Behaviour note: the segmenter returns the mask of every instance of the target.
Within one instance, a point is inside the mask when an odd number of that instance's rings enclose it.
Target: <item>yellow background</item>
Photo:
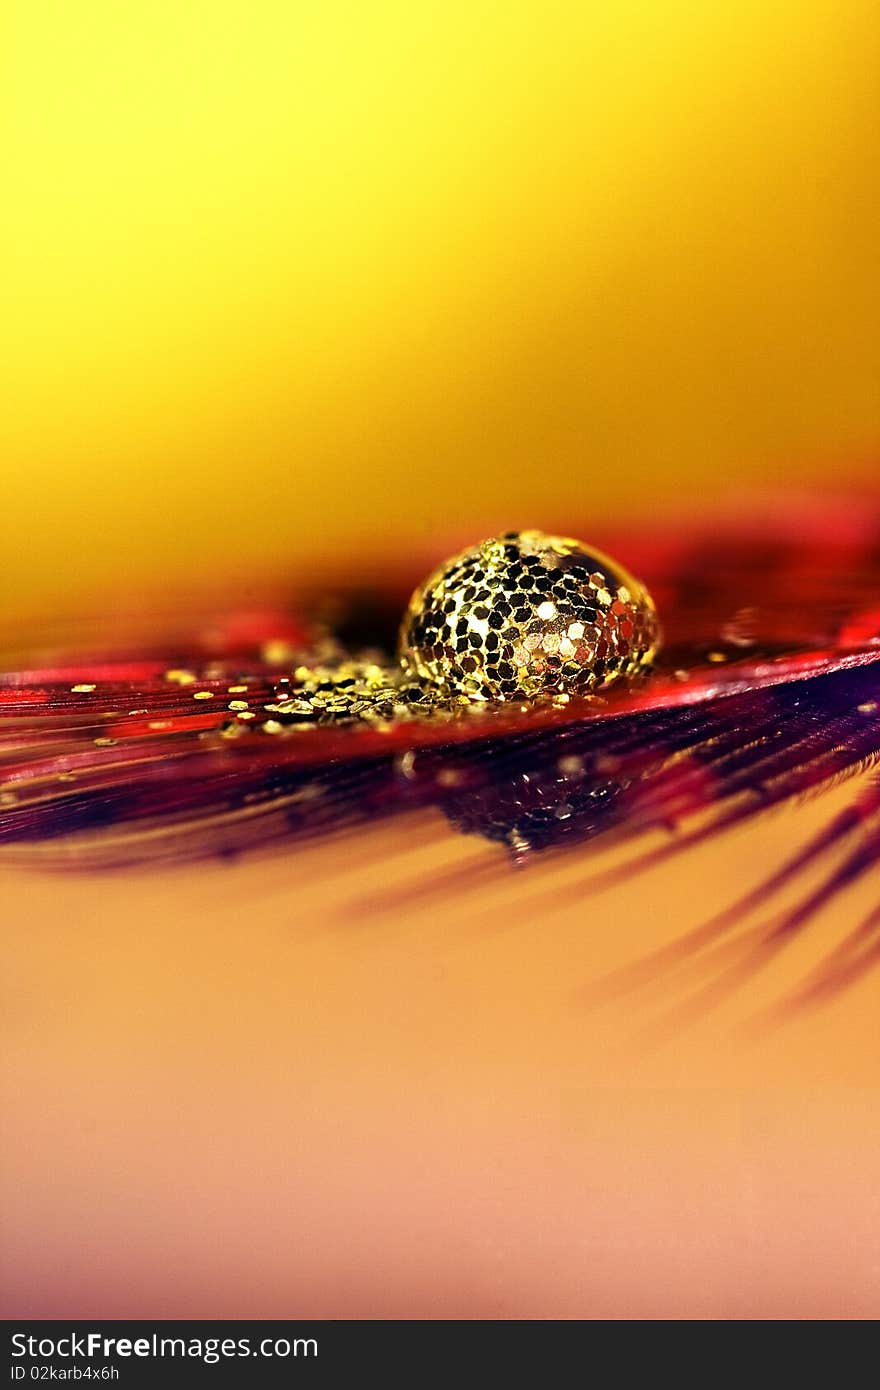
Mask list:
[[[634,511],[716,505],[732,486],[866,483],[880,444],[878,8],[875,0],[350,3],[243,0],[0,0],[0,619],[127,605],[137,593],[380,563],[511,526],[582,527],[589,540]],[[3,869],[3,1008],[0,1306],[9,1316],[874,1317],[880,1309],[876,973],[815,1009],[777,1007],[877,903],[869,877],[728,995],[715,982],[751,943],[753,927],[666,972],[650,962],[776,867],[832,814],[826,797],[755,824],[599,896],[589,890],[596,862],[577,852],[513,875],[500,847],[453,833],[436,814],[237,860],[105,874]],[[600,982],[640,961],[637,989]]]
[[[342,565],[407,536],[598,518],[714,494],[736,481],[869,477],[880,435],[877,232],[878,12],[873,0],[573,3],[230,3],[4,0],[0,5],[0,427],[2,587],[0,613],[45,610],[160,582]]]

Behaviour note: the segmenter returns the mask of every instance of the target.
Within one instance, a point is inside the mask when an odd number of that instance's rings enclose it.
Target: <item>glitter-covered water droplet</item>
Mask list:
[[[660,629],[652,599],[642,584],[608,556],[577,540],[527,530],[488,540],[448,560],[413,594],[400,633],[399,656],[404,673],[452,694],[479,700],[512,700],[564,693],[583,694],[642,673],[651,663],[660,643]]]

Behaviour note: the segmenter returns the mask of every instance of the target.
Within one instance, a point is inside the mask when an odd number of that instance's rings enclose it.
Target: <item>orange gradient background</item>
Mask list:
[[[731,488],[872,484],[880,444],[878,10],[869,0],[581,3],[115,3],[6,2],[0,9],[0,470],[0,621],[126,607],[136,595],[245,590],[442,550],[447,535],[595,519],[595,532],[672,508],[719,508]],[[591,897],[579,857],[512,875],[493,847],[455,837],[438,819],[199,868],[61,877],[4,868],[3,1307],[8,1316],[872,1317],[880,1313],[876,982],[870,977],[823,1009],[778,1017],[765,1012],[875,900],[860,888],[760,977],[701,1013],[669,1013],[703,977],[696,965],[622,994],[596,982],[703,921],[818,825],[828,806],[818,803],[779,815],[674,867]]]

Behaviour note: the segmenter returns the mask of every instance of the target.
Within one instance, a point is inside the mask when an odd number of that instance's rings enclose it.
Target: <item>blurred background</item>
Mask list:
[[[153,0],[148,4],[6,0],[0,9],[0,356],[3,579],[0,616],[106,604],[108,592],[343,567],[448,530],[475,536],[514,525],[567,526],[595,516],[597,538],[606,519],[721,497],[733,485],[870,479],[880,443],[878,12],[871,0],[746,0],[733,7],[679,0],[393,3]]]

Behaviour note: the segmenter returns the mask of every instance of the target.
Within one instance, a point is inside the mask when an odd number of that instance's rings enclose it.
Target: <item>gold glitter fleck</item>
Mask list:
[[[213,698],[213,692],[203,690],[194,693],[193,698],[196,700],[204,700]]]
[[[195,683],[196,677],[193,673],[187,670],[175,668],[165,671],[165,678],[167,681],[181,685],[187,685]]]
[[[579,777],[583,775],[585,768],[584,759],[578,755],[565,755],[560,757],[557,763],[558,770],[565,776],[570,777]]]
[[[243,735],[247,731],[236,720],[231,720],[224,723],[219,730],[221,737],[227,739],[234,739]]]
[[[71,693],[91,693],[96,689],[96,685],[93,683],[81,683],[71,687]]]
[[[732,618],[722,626],[720,634],[725,641],[739,647],[755,646],[759,615],[756,607],[743,607],[736,611]]]
[[[436,779],[438,785],[447,788],[455,787],[461,784],[462,778],[461,773],[454,769],[441,769],[438,773]]]
[[[229,703],[228,707],[230,710],[239,712],[247,710],[249,702],[240,700],[234,700]]]
[[[261,655],[264,662],[269,665],[282,665],[289,664],[293,659],[295,654],[293,649],[288,642],[280,639],[276,639],[265,642],[261,649]]]

